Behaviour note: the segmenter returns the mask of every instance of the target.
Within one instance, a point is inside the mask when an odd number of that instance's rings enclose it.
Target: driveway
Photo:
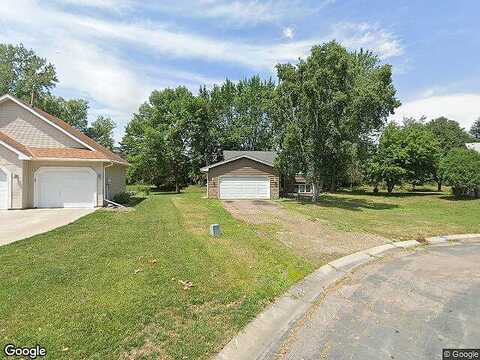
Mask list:
[[[95,209],[29,209],[25,210],[0,210],[0,246],[38,234],[46,232],[75,221],[80,218],[95,211]]]
[[[288,359],[375,359],[442,359],[442,348],[479,348],[480,334],[480,244],[436,247],[390,256],[361,268],[327,291],[325,297],[312,307],[309,313],[291,330],[290,335],[269,359],[283,360]]]
[[[277,239],[298,255],[305,257],[318,266],[332,260],[362,250],[391,242],[380,236],[366,233],[344,232],[336,231],[327,224],[317,220],[308,218],[301,214],[289,211],[276,202],[270,201],[248,200],[223,201],[224,207],[236,218],[254,225],[274,225],[277,229]]]

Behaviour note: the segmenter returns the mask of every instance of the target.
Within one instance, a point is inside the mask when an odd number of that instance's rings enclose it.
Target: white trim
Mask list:
[[[243,154],[236,157],[226,160],[207,166],[200,168],[201,172],[208,172],[209,169],[212,168],[231,162],[242,158],[245,158],[261,163],[270,167],[273,167],[273,165],[267,162],[263,161],[251,156],[244,154]]]
[[[221,182],[223,178],[265,178],[268,182],[268,198],[265,199],[271,199],[271,177],[267,175],[232,175],[224,174],[226,175],[221,175],[217,177],[218,179],[218,184],[217,195],[218,199],[222,199],[220,191],[221,187]],[[243,200],[248,200],[249,198],[240,198]],[[250,198],[252,199],[257,199],[255,198]],[[226,199],[224,200],[228,200],[230,199]]]
[[[22,152],[18,150],[4,142],[0,140],[0,145],[2,145],[6,148],[10,150],[18,155],[18,159],[21,160],[30,160],[31,158]]]
[[[0,165],[0,170],[1,170],[7,174],[7,197],[8,195],[7,202],[7,207],[5,208],[1,208],[0,206],[0,210],[7,210],[12,208],[13,198],[12,200],[13,195],[12,190],[12,172],[5,167],[1,166]]]
[[[97,180],[98,175],[92,168],[88,167],[61,167],[43,166],[45,167],[40,167],[36,170],[35,170],[33,178],[34,178],[34,207],[38,209],[38,187],[37,176],[42,173],[50,170],[61,171],[82,170],[86,170],[95,177],[95,182],[94,203],[94,207],[98,207],[98,178]]]
[[[43,116],[33,109],[8,94],[1,97],[0,98],[0,103],[6,100],[10,100],[35,115],[49,124],[66,135],[79,143],[84,146],[93,151],[96,151],[96,149],[89,145],[84,142],[77,137],[72,134],[61,127],[52,122]]]

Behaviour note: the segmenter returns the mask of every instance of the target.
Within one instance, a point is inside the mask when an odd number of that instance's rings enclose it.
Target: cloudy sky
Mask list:
[[[161,0],[157,1],[123,0],[3,0],[0,9],[0,42],[22,43],[55,64],[60,82],[54,94],[66,97],[81,97],[89,100],[91,120],[99,114],[108,114],[119,124],[114,136],[119,140],[132,114],[154,89],[184,85],[196,92],[200,84],[210,85],[228,78],[235,80],[255,74],[275,78],[274,65],[279,62],[293,62],[307,54],[312,45],[334,38],[353,50],[362,47],[374,50],[383,61],[393,65],[395,86],[402,104],[393,118],[401,119],[405,116],[447,116],[458,121],[467,129],[480,114],[480,34],[478,20],[480,0],[369,1],[365,0]]]

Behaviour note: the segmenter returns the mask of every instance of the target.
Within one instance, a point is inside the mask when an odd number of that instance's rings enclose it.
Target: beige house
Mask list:
[[[0,97],[0,209],[46,208],[57,207],[103,207],[105,199],[110,199],[116,194],[125,190],[125,176],[128,163],[119,156],[100,145],[84,134],[63,121],[39,109],[34,108],[9,95]]]

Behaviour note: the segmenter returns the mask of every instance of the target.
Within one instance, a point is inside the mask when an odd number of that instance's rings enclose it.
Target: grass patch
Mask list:
[[[264,229],[260,238],[254,227],[233,219],[216,200],[202,199],[203,194],[195,190],[180,194],[162,194],[153,192],[129,212],[98,211],[70,225],[0,248],[0,347],[11,342],[22,346],[40,344],[46,347],[50,359],[116,359],[121,358],[144,359],[205,359],[221,349],[227,341],[273,299],[313,270],[313,266],[290,253],[275,241],[273,232]],[[223,233],[220,239],[208,237],[208,224],[221,223]],[[193,287],[186,291],[180,281],[192,281]]]
[[[358,191],[322,195],[318,203],[314,204],[309,201],[279,200],[287,209],[301,213],[312,218],[322,220],[337,230],[352,232],[363,232],[375,234],[394,239],[422,239],[426,237],[445,234],[470,233],[480,233],[480,200],[456,201],[446,193],[438,193],[429,191],[401,192],[390,195]]]

